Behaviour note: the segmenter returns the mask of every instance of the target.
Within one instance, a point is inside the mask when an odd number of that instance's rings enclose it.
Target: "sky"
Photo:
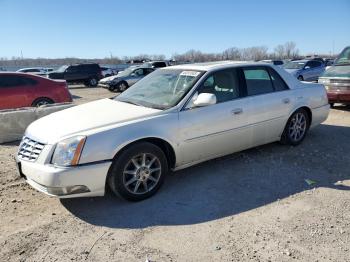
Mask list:
[[[163,54],[169,57],[175,53],[182,53],[192,49],[208,52],[221,52],[230,47],[240,48],[265,45],[272,53],[274,46],[293,40],[302,54],[339,53],[345,46],[350,45],[350,0],[263,0],[138,0],[59,0],[53,1],[35,0],[0,0],[0,57],[22,56],[26,58],[35,58],[39,57],[54,58],[72,57],[87,58],[102,58],[112,56],[133,56],[141,54]]]

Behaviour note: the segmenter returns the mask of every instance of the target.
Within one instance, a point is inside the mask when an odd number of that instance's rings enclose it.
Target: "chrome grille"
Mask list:
[[[330,83],[341,84],[350,84],[350,79],[330,79]]]
[[[36,161],[39,156],[45,145],[29,138],[27,137],[23,137],[23,138],[18,151],[18,158],[22,160],[31,161],[33,162]]]

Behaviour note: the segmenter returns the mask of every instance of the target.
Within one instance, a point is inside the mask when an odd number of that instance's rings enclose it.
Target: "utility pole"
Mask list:
[[[23,60],[23,53],[21,49],[21,60]]]

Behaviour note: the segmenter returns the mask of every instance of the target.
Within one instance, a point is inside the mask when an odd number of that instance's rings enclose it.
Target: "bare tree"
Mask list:
[[[275,58],[284,59],[285,57],[285,49],[284,45],[277,45],[274,49],[274,56]]]

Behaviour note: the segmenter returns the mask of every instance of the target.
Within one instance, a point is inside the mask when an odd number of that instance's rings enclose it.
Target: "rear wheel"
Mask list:
[[[53,104],[54,102],[54,101],[48,98],[39,98],[37,99],[32,103],[32,107],[38,107],[49,104]]]
[[[308,130],[310,124],[310,120],[307,112],[303,109],[300,109],[293,113],[293,114],[289,119],[286,125],[281,138],[281,142],[285,144],[296,145],[300,144],[303,140],[305,137]]]
[[[304,81],[303,75],[302,77],[301,75],[296,78],[300,81]]]
[[[145,142],[138,143],[131,146],[121,153],[114,161],[108,175],[108,184],[112,191],[123,198],[132,201],[140,201],[152,196],[157,192],[163,183],[164,179],[168,172],[168,166],[165,154],[159,147],[153,144]]]
[[[330,107],[333,108],[334,108],[334,103],[330,103]]]
[[[90,81],[88,82],[90,87],[96,87],[98,83],[98,79],[94,77],[88,80]]]

